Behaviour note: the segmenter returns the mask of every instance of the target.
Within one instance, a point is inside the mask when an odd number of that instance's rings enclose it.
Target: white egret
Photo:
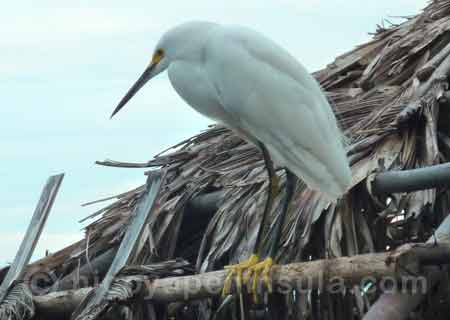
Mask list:
[[[141,76],[119,103],[111,117],[115,115],[150,79],[167,69],[171,83],[176,91],[189,105],[202,114],[230,128],[261,149],[269,175],[269,194],[256,243],[256,251],[247,261],[228,267],[230,271],[224,289],[224,294],[229,292],[232,277],[236,276],[237,285],[239,291],[244,271],[254,277],[253,287],[256,291],[256,277],[263,276],[267,284],[273,256],[276,252],[284,219],[295,183],[295,176],[303,180],[310,188],[318,190],[331,200],[335,200],[347,191],[351,181],[351,173],[342,140],[342,136],[332,110],[318,84],[300,63],[282,48],[262,35],[250,29],[237,26],[226,26],[208,22],[188,22],[175,27],[164,34],[156,47],[150,63]],[[287,179],[285,200],[282,212],[274,230],[273,241],[266,259],[262,261],[261,230],[265,224],[278,183],[271,159],[286,169]]]

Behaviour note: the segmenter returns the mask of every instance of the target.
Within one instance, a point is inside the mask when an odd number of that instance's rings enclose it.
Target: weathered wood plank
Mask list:
[[[64,174],[59,174],[50,177],[45,185],[38,203],[23,240],[12,264],[0,287],[0,303],[3,301],[11,286],[16,281],[21,279],[25,271],[25,267],[28,263],[32,255],[52,207],[60,186],[64,177]]]
[[[103,301],[109,290],[118,272],[133,259],[137,245],[146,224],[148,217],[153,210],[155,201],[160,189],[163,177],[162,172],[160,171],[154,171],[149,174],[146,191],[140,199],[132,214],[131,221],[123,238],[121,244],[109,269],[105,277],[100,285],[96,290],[93,297],[82,306],[82,310],[77,310],[72,317],[74,319],[78,319],[83,318],[84,314],[94,309]]]

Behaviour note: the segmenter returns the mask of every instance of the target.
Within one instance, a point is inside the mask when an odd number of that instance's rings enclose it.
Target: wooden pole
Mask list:
[[[401,320],[407,318],[410,312],[416,308],[425,296],[425,293],[435,286],[439,280],[439,275],[442,271],[439,267],[433,266],[428,266],[424,271],[428,278],[426,291],[406,293],[383,293],[369,310],[364,317],[363,320],[376,320],[380,319],[387,320]],[[428,241],[428,243],[433,243],[436,241],[449,241],[450,237],[450,216],[449,214],[436,231],[434,235]],[[441,254],[441,256],[445,256],[445,254]]]
[[[339,292],[355,285],[363,286],[370,282],[374,284],[386,282],[391,287],[395,282],[406,286],[397,288],[405,291],[408,285],[418,281],[427,281],[420,277],[420,265],[437,262],[442,263],[444,256],[445,262],[450,263],[450,243],[443,243],[438,245],[422,244],[405,245],[391,252],[367,254],[323,260],[295,263],[282,266],[274,266],[272,270],[272,285],[277,292],[288,294],[294,289],[304,291],[318,288],[332,292]],[[166,303],[199,299],[220,295],[227,272],[222,270],[197,275],[174,277],[152,280],[143,280],[137,285],[139,296],[154,301]],[[33,297],[37,312],[40,315],[53,315],[63,312],[69,314],[72,310],[89,292],[90,288],[50,293],[46,295]],[[264,284],[258,283],[259,288]]]

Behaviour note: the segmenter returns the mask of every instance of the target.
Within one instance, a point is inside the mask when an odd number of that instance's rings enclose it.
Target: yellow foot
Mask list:
[[[251,268],[253,266],[258,264],[259,258],[256,254],[252,254],[249,259],[238,264],[225,266],[224,269],[229,271],[224,282],[222,293],[222,297],[225,297],[231,293],[231,288],[233,277],[236,277],[236,288],[238,293],[241,293],[242,289],[243,277],[243,272],[247,269]]]
[[[254,302],[258,304],[258,294],[257,290],[258,288],[259,278],[262,277],[264,284],[270,294],[273,290],[270,276],[270,272],[273,265],[273,260],[270,256],[264,260],[250,267],[245,275],[243,280],[246,285],[252,280],[251,293],[252,291]]]

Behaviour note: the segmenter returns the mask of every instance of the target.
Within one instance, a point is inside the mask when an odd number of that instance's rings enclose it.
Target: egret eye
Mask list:
[[[153,55],[151,62],[151,65],[155,65],[156,64],[160,62],[164,56],[164,51],[161,49],[157,49]]]

